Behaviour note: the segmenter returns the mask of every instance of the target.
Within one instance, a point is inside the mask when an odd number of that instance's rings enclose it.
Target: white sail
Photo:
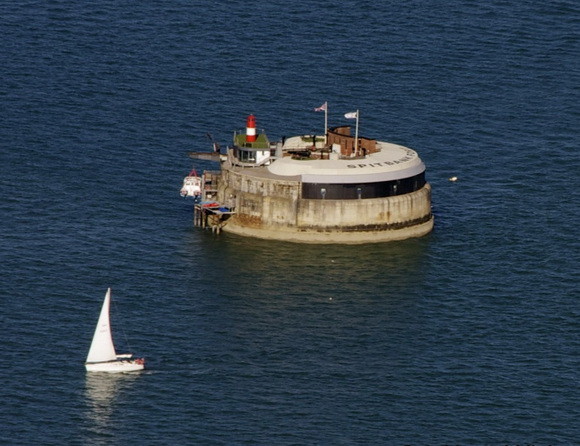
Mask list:
[[[97,325],[95,331],[91,346],[88,354],[86,362],[100,362],[116,360],[117,359],[115,349],[112,338],[109,316],[109,312],[111,295],[111,289],[108,288]]]

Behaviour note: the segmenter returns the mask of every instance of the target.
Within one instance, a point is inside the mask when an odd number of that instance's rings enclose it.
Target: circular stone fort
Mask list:
[[[234,132],[233,144],[220,156],[221,168],[220,172],[204,172],[202,179],[202,194],[196,205],[196,224],[245,236],[305,243],[322,243],[355,244],[384,242],[423,236],[432,230],[434,221],[431,209],[431,188],[425,177],[426,167],[415,151],[399,145],[358,136],[358,119],[356,136],[351,136],[351,126],[341,126],[327,129],[325,135],[305,135],[289,137],[277,142],[270,142],[265,133],[256,134],[255,117],[251,115],[247,118],[246,132]]]

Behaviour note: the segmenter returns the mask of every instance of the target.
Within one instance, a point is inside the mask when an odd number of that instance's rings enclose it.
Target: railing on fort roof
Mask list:
[[[334,144],[340,145],[340,152],[342,156],[352,156],[355,145],[355,138],[350,135],[351,127],[349,126],[341,126],[328,129],[327,140],[327,145],[331,146]],[[358,151],[357,155],[374,153],[378,151],[376,140],[358,136]]]
[[[265,133],[262,130],[262,133],[258,134],[255,142],[247,142],[246,138],[246,134],[241,131],[236,131],[234,134],[234,145],[240,147],[254,149],[270,149],[270,143]]]

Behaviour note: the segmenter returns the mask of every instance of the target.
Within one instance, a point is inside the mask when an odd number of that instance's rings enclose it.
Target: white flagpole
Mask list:
[[[357,152],[358,146],[358,136],[359,118],[359,111],[357,108],[356,114],[356,118],[355,137],[355,146],[354,155],[355,157]]]
[[[325,146],[327,144],[327,140],[328,122],[328,104],[329,103],[325,102],[325,123],[324,142]]]

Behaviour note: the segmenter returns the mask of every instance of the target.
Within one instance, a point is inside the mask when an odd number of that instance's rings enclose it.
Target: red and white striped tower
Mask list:
[[[256,140],[256,119],[254,115],[250,115],[247,117],[246,130],[246,142],[255,142]]]

